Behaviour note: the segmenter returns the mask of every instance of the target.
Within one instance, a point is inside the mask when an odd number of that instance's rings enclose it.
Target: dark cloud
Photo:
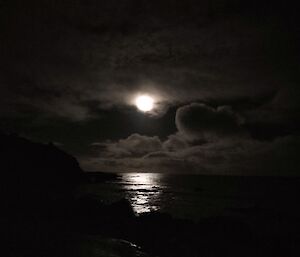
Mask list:
[[[222,106],[215,108],[202,104],[197,103],[193,103],[186,106],[181,107],[177,110],[176,117],[176,125],[180,133],[182,133],[187,139],[192,140],[206,140],[210,141],[218,137],[237,136],[242,133],[241,122],[242,124],[242,118],[237,115],[229,106]]]
[[[146,91],[152,94],[165,105],[198,100],[202,101],[235,99],[244,97],[255,98],[283,87],[289,87],[296,74],[296,39],[293,33],[295,26],[290,21],[294,17],[292,12],[288,17],[280,6],[259,4],[265,7],[265,12],[258,12],[253,5],[234,1],[223,2],[219,1],[210,1],[178,3],[163,1],[153,3],[132,1],[119,2],[115,1],[91,1],[87,3],[80,1],[41,1],[9,1],[2,4],[1,14],[2,24],[1,64],[2,70],[1,90],[3,110],[9,106],[18,112],[22,112],[21,106],[30,106],[39,111],[40,116],[44,113],[80,121],[91,118],[91,107],[84,105],[88,101],[92,101],[100,108],[123,105],[131,105],[133,96],[140,92]]]
[[[277,92],[271,100],[266,102],[260,106],[256,109],[249,110],[245,113],[249,122],[259,122],[280,123],[299,122],[299,115],[300,107],[297,100],[300,96],[300,90],[298,84],[294,84],[287,87],[283,88]]]

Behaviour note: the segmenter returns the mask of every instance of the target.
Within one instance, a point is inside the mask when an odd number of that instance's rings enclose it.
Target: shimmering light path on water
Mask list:
[[[163,191],[164,186],[161,184],[161,180],[162,174],[156,173],[127,173],[125,174],[121,174],[122,178],[122,186],[127,194],[127,198],[131,203],[133,208],[136,213],[141,213],[159,210],[160,208],[160,198]]]

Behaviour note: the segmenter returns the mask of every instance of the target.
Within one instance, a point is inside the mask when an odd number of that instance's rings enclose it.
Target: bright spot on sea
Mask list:
[[[158,173],[121,173],[122,181],[122,185],[124,189],[127,194],[126,197],[130,202],[134,211],[138,214],[159,210],[160,203],[162,191],[164,187],[161,182],[162,174]]]

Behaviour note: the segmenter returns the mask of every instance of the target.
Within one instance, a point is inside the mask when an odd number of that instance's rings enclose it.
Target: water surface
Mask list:
[[[171,214],[176,217],[195,219],[206,217],[225,215],[243,217],[248,220],[261,218],[276,219],[279,217],[295,219],[299,217],[298,203],[298,197],[300,194],[300,186],[299,179],[293,178],[248,177],[214,176],[188,175],[181,175],[154,173],[121,173],[117,179],[98,184],[87,185],[85,189],[86,192],[98,195],[100,199],[109,202],[115,201],[124,197],[129,200],[136,214],[138,215],[145,212],[156,211],[166,212]]]

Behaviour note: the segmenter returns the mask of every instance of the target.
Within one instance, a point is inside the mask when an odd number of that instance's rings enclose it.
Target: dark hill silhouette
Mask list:
[[[1,188],[1,197],[3,208],[7,204],[10,210],[20,205],[33,204],[37,202],[45,202],[46,199],[63,198],[69,197],[73,189],[80,181],[84,174],[75,158],[61,150],[51,143],[47,144],[37,143],[15,135],[7,135],[0,133],[0,152],[1,178],[0,182]]]
[[[21,171],[18,172],[19,169],[24,170],[24,168],[28,169],[26,173],[26,177],[33,175],[42,178],[46,173],[50,178],[58,177],[66,182],[70,179],[74,181],[74,178],[77,178],[81,175],[82,171],[76,159],[72,156],[66,153],[51,143],[48,144],[36,143],[16,135],[8,135],[0,134],[0,148],[2,153],[0,158],[3,165],[11,171],[15,171],[21,175]]]
[[[0,133],[0,171],[0,199],[1,203],[0,222],[2,235],[5,235],[2,245],[5,246],[2,250],[2,256],[54,256],[53,251],[59,248],[69,230],[66,217],[70,214],[70,204],[73,198],[73,192],[80,181],[83,173],[76,159],[51,144],[36,143],[16,135],[7,135]],[[42,254],[45,251],[46,255]]]

